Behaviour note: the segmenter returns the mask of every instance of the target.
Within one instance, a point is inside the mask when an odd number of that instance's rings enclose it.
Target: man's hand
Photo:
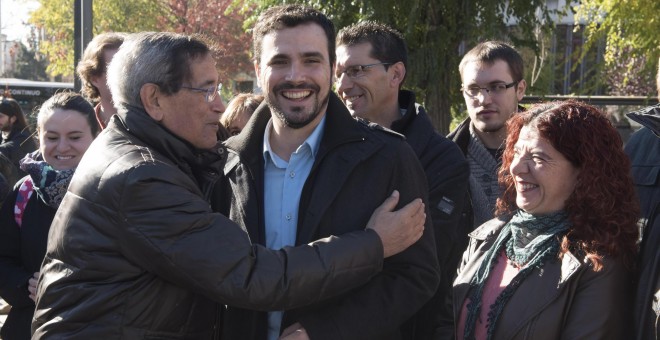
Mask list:
[[[34,272],[33,277],[29,279],[28,284],[29,297],[34,301],[36,302],[36,295],[38,282],[39,276],[39,272]]]
[[[285,329],[279,339],[280,340],[309,340],[309,337],[305,330],[300,323],[295,323]]]
[[[397,211],[393,211],[399,200],[399,192],[395,190],[374,212],[371,217],[366,227],[377,232],[383,244],[385,258],[396,254],[402,251],[420,239],[423,233],[426,217],[424,205],[421,199],[416,199]]]

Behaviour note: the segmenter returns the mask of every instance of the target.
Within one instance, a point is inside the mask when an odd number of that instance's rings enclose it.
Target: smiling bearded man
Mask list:
[[[366,223],[373,210],[395,190],[399,190],[402,204],[421,196],[427,203],[427,181],[418,159],[403,137],[378,125],[353,119],[341,100],[330,90],[335,60],[335,35],[333,23],[321,13],[312,9],[293,5],[270,8],[261,15],[254,29],[255,68],[260,85],[267,99],[256,111],[240,134],[225,141],[230,153],[225,167],[226,183],[220,186],[216,198],[218,208],[247,230],[251,239],[272,249],[286,249],[290,246],[309,243],[310,239],[342,234]],[[298,308],[268,313],[229,306],[224,316],[223,338],[262,340],[292,335],[317,339],[343,339],[348,334],[357,339],[398,339],[404,334],[410,334],[415,325],[408,321],[433,296],[439,281],[439,271],[431,222],[427,211],[426,229],[421,239],[405,251],[388,259],[382,273],[363,286],[334,298]]]

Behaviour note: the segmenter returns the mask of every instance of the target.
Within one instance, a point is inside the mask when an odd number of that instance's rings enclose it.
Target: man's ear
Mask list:
[[[398,62],[394,64],[389,66],[389,67],[392,71],[391,85],[396,88],[399,89],[405,77],[406,73],[406,69],[403,63],[402,62]]]
[[[14,116],[10,116],[9,118],[9,122],[11,126],[12,124],[12,127],[16,120],[17,119],[15,115]]]
[[[518,84],[516,88],[516,94],[519,102],[520,101],[521,101],[524,96],[526,88],[526,82],[523,78]]]
[[[140,92],[140,97],[145,110],[153,119],[160,122],[163,118],[164,113],[162,108],[164,96],[161,91],[159,86],[155,84],[151,83],[146,83],[141,87]]]

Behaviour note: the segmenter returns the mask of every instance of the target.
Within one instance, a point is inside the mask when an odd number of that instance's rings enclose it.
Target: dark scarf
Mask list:
[[[568,229],[570,225],[567,214],[563,211],[546,215],[536,216],[519,210],[503,228],[492,246],[485,255],[484,259],[470,283],[470,301],[467,307],[467,313],[464,334],[464,339],[474,339],[476,323],[482,306],[482,296],[484,287],[491,270],[496,263],[499,252],[504,248],[508,259],[523,267],[497,298],[494,304],[490,306],[487,323],[487,339],[491,339],[494,333],[496,323],[505,305],[523,280],[536,268],[540,268],[545,261],[558,255],[560,244],[559,239]]]
[[[27,180],[31,181],[38,196],[44,203],[53,208],[57,209],[67,191],[68,186],[75,169],[61,170],[55,170],[47,163],[43,159],[39,151],[35,151],[26,155],[20,162],[20,168],[30,176]]]

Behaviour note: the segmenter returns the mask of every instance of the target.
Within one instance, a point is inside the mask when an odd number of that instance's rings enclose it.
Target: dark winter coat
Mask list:
[[[35,307],[34,302],[29,298],[28,283],[34,272],[39,272],[46,250],[49,229],[56,210],[43,202],[34,191],[31,196],[25,208],[21,226],[18,225],[15,219],[14,208],[20,186],[28,177],[24,177],[17,184],[0,211],[0,296],[12,306],[6,321],[0,333],[1,338],[5,340],[30,340],[32,318]]]
[[[47,252],[41,271],[38,300],[33,325],[35,339],[211,339],[216,336],[221,309],[217,302],[255,309],[278,309],[295,307],[329,297],[365,282],[381,269],[383,250],[378,235],[372,231],[361,231],[346,235],[336,242],[319,242],[308,246],[274,251],[250,244],[247,233],[219,213],[212,212],[207,199],[213,185],[221,173],[224,147],[207,152],[196,150],[188,143],[172,134],[140,109],[115,115],[108,126],[94,141],[82,159],[51,227]]]
[[[428,115],[423,107],[415,102],[415,96],[413,92],[402,90],[399,93],[399,105],[407,111],[401,119],[393,122],[391,129],[405,136],[407,142],[415,152],[425,172],[429,188],[429,207],[435,233],[436,249],[441,270],[441,280],[437,293],[417,315],[416,339],[448,339],[453,337],[453,318],[451,304],[452,285],[462,255],[467,245],[467,234],[471,229],[468,224],[460,221],[468,219],[466,208],[468,204],[468,187],[469,167],[462,152],[455,143],[436,132]]]
[[[633,178],[640,201],[642,224],[643,230],[639,261],[639,280],[635,302],[635,319],[636,339],[660,339],[660,194],[660,104],[635,112],[629,113],[627,116],[643,125],[642,129],[633,134],[626,144],[625,149],[631,160]]]
[[[365,227],[373,211],[396,189],[401,193],[399,207],[420,196],[427,202],[427,180],[414,153],[400,135],[386,131],[378,125],[355,121],[336,95],[330,94],[323,135],[312,169],[301,194],[296,244],[304,244],[318,238],[342,234]],[[414,321],[407,322],[435,293],[440,278],[430,217],[427,212],[427,221],[424,234],[418,242],[400,254],[386,259],[382,272],[365,285],[337,298],[285,311],[281,330],[299,321],[313,340],[361,339],[408,339],[414,334]],[[243,131],[226,142],[231,153],[224,170],[234,195],[223,199],[230,201],[232,219],[247,229],[253,241],[265,245],[264,209],[263,204],[264,182],[263,139],[265,128],[271,116],[268,106],[263,103]],[[267,321],[265,313],[229,307],[226,314],[224,339],[266,339]],[[229,189],[221,188],[219,197]]]

